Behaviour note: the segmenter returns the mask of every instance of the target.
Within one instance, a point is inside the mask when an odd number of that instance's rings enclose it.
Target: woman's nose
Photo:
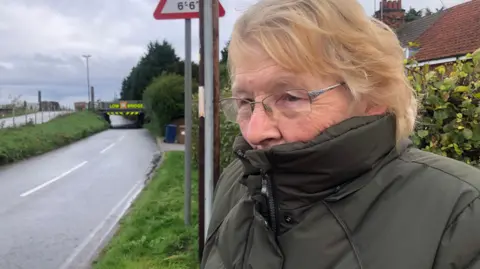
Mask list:
[[[248,130],[243,130],[245,135],[245,139],[254,145],[261,145],[265,144],[265,141],[275,140],[281,138],[281,134],[277,128],[275,121],[269,116],[260,104],[255,107],[257,108],[253,111],[248,123],[243,127]]]

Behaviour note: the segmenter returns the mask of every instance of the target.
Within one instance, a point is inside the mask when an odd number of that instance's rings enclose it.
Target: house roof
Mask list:
[[[472,1],[455,6],[444,11],[442,15],[426,30],[415,41],[419,43],[420,47],[419,51],[414,57],[419,61],[432,60],[458,56],[473,52],[480,47],[480,0],[470,0]]]
[[[395,31],[402,46],[408,46],[408,43],[415,41],[428,29],[445,13],[443,12],[438,12],[431,15],[423,17],[405,24]]]

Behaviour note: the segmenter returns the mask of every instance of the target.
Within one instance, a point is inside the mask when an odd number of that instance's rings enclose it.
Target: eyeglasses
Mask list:
[[[227,120],[233,122],[249,121],[257,103],[261,103],[263,108],[266,113],[276,119],[284,118],[293,119],[307,114],[311,112],[311,107],[312,101],[322,94],[345,84],[346,83],[339,83],[326,88],[312,91],[304,90],[306,89],[296,89],[288,90],[272,94],[257,102],[246,99],[233,97],[222,99],[220,102],[221,108]]]

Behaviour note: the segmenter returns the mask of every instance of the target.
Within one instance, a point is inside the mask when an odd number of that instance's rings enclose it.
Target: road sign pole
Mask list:
[[[198,147],[199,161],[199,177],[198,181],[199,187],[199,252],[200,260],[203,251],[203,247],[208,228],[211,212],[213,193],[213,180],[216,175],[214,165],[214,126],[215,122],[214,117],[214,90],[215,76],[213,62],[216,58],[218,62],[218,57],[214,58],[213,37],[214,39],[213,31],[212,0],[196,0],[192,1],[178,0],[160,0],[152,16],[157,20],[188,19],[200,18],[200,67],[199,96],[199,143]],[[225,10],[220,2],[217,0],[215,9],[218,10],[218,17],[225,17]],[[186,121],[186,135],[190,129]],[[192,106],[187,104],[187,100],[184,102],[187,108]],[[186,47],[190,45],[186,37]],[[186,200],[187,193],[185,193],[185,203],[190,204]],[[192,114],[185,111],[186,117]],[[186,145],[186,151],[192,147]],[[185,64],[187,65],[187,52],[186,54]],[[191,71],[187,78],[191,79]],[[185,68],[185,74],[187,77],[187,71]],[[187,88],[184,93],[187,95]],[[187,145],[188,139],[185,136]],[[187,185],[187,178],[184,183]],[[204,130],[204,125],[208,128]],[[186,215],[189,210],[185,210]],[[203,93],[205,93],[205,102],[204,97]],[[191,52],[191,48],[187,51]]]
[[[208,228],[210,220],[212,207],[213,188],[214,170],[214,106],[213,101],[214,94],[213,75],[213,31],[212,0],[204,0],[204,49],[205,53],[204,64],[205,114],[205,228],[204,226],[206,236],[208,233]]]
[[[192,121],[192,74],[191,51],[191,19],[185,19],[185,65],[184,63],[185,71],[185,88],[184,92],[185,104],[185,141],[185,151],[184,172],[185,188],[184,215],[186,225],[190,225],[191,209],[191,153],[192,149],[191,145]]]

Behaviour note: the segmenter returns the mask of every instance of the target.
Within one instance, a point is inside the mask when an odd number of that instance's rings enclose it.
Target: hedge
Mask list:
[[[468,163],[480,167],[480,131],[479,120],[480,110],[479,106],[480,94],[480,51],[474,55],[467,55],[466,60],[459,60],[453,64],[433,67],[427,65],[419,66],[413,59],[405,62],[408,77],[418,97],[419,103],[418,118],[415,131],[410,138],[418,148]],[[235,136],[240,134],[238,126],[225,120],[221,114],[221,168],[225,167],[235,158],[232,151],[232,147]],[[198,97],[194,96],[193,117],[194,121],[192,133],[193,137],[193,152],[196,153],[198,138]],[[223,95],[227,96],[231,94],[228,90],[230,86],[225,82]],[[194,164],[198,166],[198,157],[194,154]]]
[[[474,55],[468,54],[465,60],[459,60],[452,64],[433,67],[425,64],[422,68],[412,60],[407,62],[407,69],[408,77],[418,96],[419,104],[419,113],[415,131],[412,135],[412,139],[416,146],[421,149],[468,163],[476,166],[480,166],[480,127],[479,123],[480,115],[480,51]]]

